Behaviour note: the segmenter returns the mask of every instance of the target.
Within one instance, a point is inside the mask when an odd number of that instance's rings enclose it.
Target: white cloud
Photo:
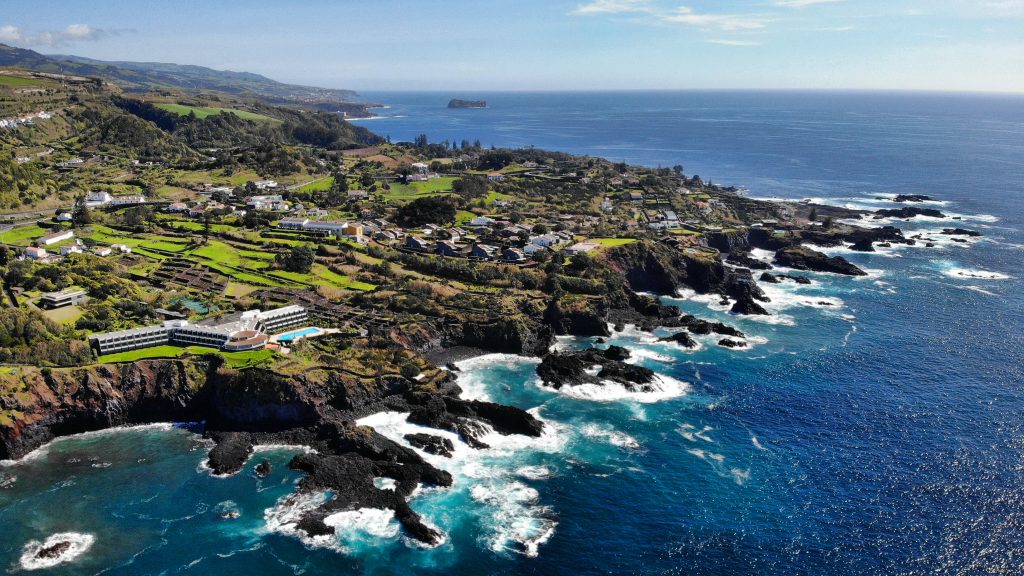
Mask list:
[[[728,31],[739,30],[750,30],[764,28],[766,24],[764,20],[756,18],[724,14],[706,13],[697,13],[693,9],[684,6],[673,11],[659,16],[660,20],[664,22],[688,25],[705,28],[717,28]]]
[[[775,0],[774,4],[781,7],[796,8],[801,8],[815,5],[838,2],[843,1],[844,0]]]
[[[578,5],[572,15],[588,16],[606,14],[635,14],[644,15],[653,21],[668,24],[675,24],[728,31],[762,29],[766,24],[765,20],[755,17],[718,13],[706,13],[698,12],[687,6],[682,6],[672,9],[665,9],[655,5],[649,0],[594,0],[586,4]],[[824,0],[795,0],[819,2]]]
[[[572,14],[581,15],[606,14],[641,13],[652,12],[652,8],[647,0],[594,0],[586,4],[578,5]]]
[[[741,40],[713,39],[708,41],[708,43],[727,46],[749,47],[750,46],[760,46],[763,44],[760,42]]]
[[[41,47],[57,47],[76,42],[89,42],[99,40],[119,32],[93,27],[87,24],[72,24],[61,30],[52,30],[32,32],[27,32],[16,26],[8,25],[0,27],[0,42],[17,44],[26,46]]]

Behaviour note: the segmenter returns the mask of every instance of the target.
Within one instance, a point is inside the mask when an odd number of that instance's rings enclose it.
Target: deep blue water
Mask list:
[[[1024,264],[1024,99],[972,96],[866,94],[626,93],[622,94],[485,94],[487,110],[446,110],[449,94],[367,94],[393,106],[364,125],[396,139],[479,139],[486,145],[533,145],[653,165],[683,164],[688,173],[749,188],[752,196],[812,197],[843,204],[883,207],[876,195],[900,192],[925,193],[947,202],[940,209],[965,218],[956,225],[981,230],[986,236],[966,246],[944,241],[936,249],[906,248],[875,254],[843,254],[873,273],[861,280],[814,274],[815,285],[770,287],[772,323],[733,318],[698,298],[672,300],[686,310],[735,324],[751,336],[752,348],[730,352],[705,339],[703,349],[687,353],[630,330],[612,338],[666,378],[660,397],[560,395],[535,385],[532,361],[506,356],[483,357],[463,364],[466,394],[535,409],[549,424],[547,437],[532,442],[510,437],[484,453],[462,450],[454,461],[436,460],[456,475],[454,489],[422,491],[411,505],[449,536],[444,546],[428,551],[411,546],[387,517],[368,513],[337,518],[341,537],[330,548],[308,546],[278,527],[296,476],[286,470],[287,448],[268,452],[276,472],[262,483],[247,469],[235,477],[215,480],[199,467],[205,448],[188,431],[143,429],[62,440],[25,462],[0,467],[17,481],[0,492],[0,565],[16,571],[23,545],[61,531],[90,534],[96,542],[79,560],[48,571],[57,574],[362,574],[895,574],[1024,574]],[[401,414],[382,414],[365,421],[385,434],[398,436],[407,427]],[[898,224],[912,231],[940,228],[950,222],[922,220]],[[222,521],[219,510],[236,506],[241,518]],[[587,341],[563,340],[560,346],[587,346]]]

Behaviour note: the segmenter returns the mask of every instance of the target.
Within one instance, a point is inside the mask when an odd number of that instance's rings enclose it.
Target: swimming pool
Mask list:
[[[290,342],[309,336],[318,335],[322,332],[319,328],[312,327],[281,334],[276,337],[277,341],[282,342]]]

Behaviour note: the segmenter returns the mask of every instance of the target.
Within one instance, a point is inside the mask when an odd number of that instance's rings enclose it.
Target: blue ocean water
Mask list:
[[[872,273],[864,279],[814,275],[812,286],[770,285],[772,320],[737,319],[697,296],[669,300],[690,312],[735,324],[751,336],[752,348],[731,352],[708,341],[691,353],[630,329],[610,340],[633,350],[635,360],[663,375],[662,392],[644,397],[613,390],[580,390],[569,396],[537,387],[533,360],[497,355],[465,361],[460,379],[468,395],[530,408],[550,424],[539,440],[500,438],[484,453],[461,448],[453,461],[435,460],[457,478],[452,490],[423,489],[411,505],[448,535],[445,544],[428,551],[408,543],[389,516],[362,510],[335,519],[341,537],[327,546],[310,547],[288,532],[288,514],[305,504],[287,500],[298,477],[285,468],[294,448],[266,451],[276,472],[261,482],[247,469],[232,478],[215,479],[201,468],[205,446],[187,430],[150,428],[61,439],[23,462],[0,465],[0,480],[15,478],[0,494],[0,566],[17,573],[24,545],[62,531],[91,535],[95,542],[75,561],[46,571],[57,574],[221,573],[226,574],[836,574],[1024,574],[1024,285],[1024,99],[985,96],[787,93],[619,93],[615,94],[484,94],[490,109],[447,110],[448,94],[368,94],[392,107],[363,125],[399,140],[425,133],[433,140],[479,139],[486,145],[532,145],[652,165],[683,164],[688,173],[749,188],[752,196],[806,198],[857,206],[885,206],[877,197],[899,192],[928,194],[985,236],[966,245],[944,241],[935,248],[900,248],[869,254],[839,252]],[[362,421],[397,439],[409,427],[402,414],[381,414]],[[913,231],[936,230],[950,222],[920,219],[896,224]],[[587,346],[588,340],[564,339],[559,347]],[[240,511],[238,519],[221,519],[227,508]]]

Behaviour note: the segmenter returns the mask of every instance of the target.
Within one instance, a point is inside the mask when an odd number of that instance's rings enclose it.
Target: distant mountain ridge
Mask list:
[[[340,102],[353,102],[359,95],[354,91],[295,85],[279,82],[254,73],[215,70],[204,66],[149,62],[105,61],[70,55],[44,55],[34,51],[0,44],[0,66],[23,68],[40,72],[100,77],[130,91],[145,91],[166,88],[195,91],[199,90],[216,91],[232,94],[249,94],[273,102],[303,102],[307,103]]]

